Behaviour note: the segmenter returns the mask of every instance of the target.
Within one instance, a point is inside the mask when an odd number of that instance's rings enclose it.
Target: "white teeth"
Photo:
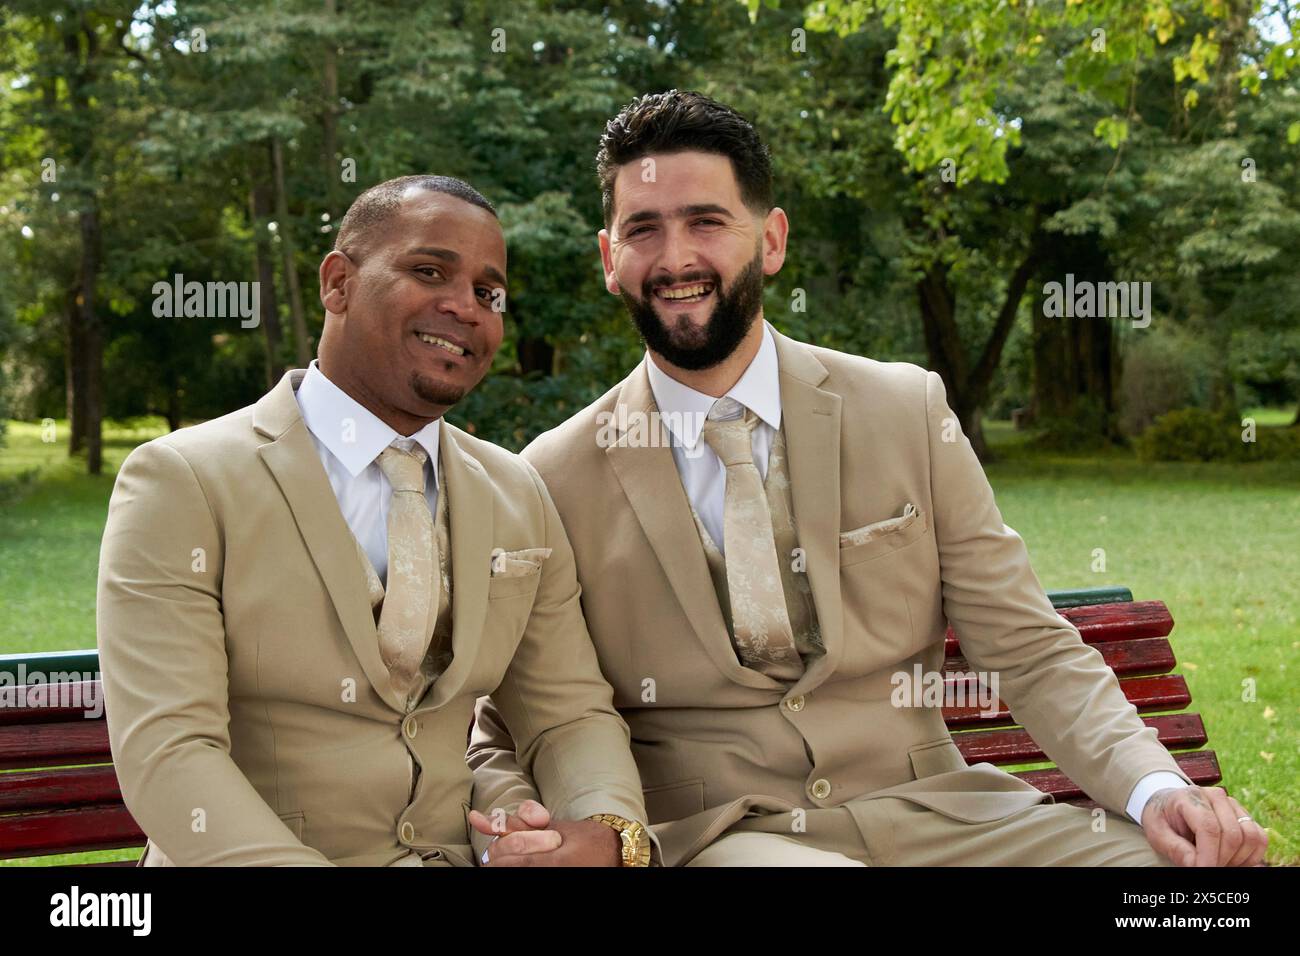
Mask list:
[[[668,299],[684,299],[704,295],[707,291],[711,290],[711,284],[698,284],[691,286],[685,287],[678,289],[660,289],[658,294],[663,298]]]
[[[426,343],[438,346],[457,355],[464,355],[465,350],[444,339],[434,336],[416,332],[417,336]]]

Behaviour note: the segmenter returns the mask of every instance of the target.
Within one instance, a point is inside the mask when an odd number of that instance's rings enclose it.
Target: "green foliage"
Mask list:
[[[1205,406],[1209,402],[1214,369],[1214,357],[1206,345],[1190,334],[1176,330],[1167,332],[1158,329],[1134,335],[1123,357],[1120,400],[1121,414],[1119,427],[1124,434],[1131,437],[1139,435],[1159,417],[1176,409]]]
[[[1124,0],[1009,3],[1004,0],[960,0],[944,3],[915,3],[904,0],[816,0],[807,6],[808,28],[845,34],[858,32],[877,20],[894,35],[887,61],[892,73],[884,108],[896,128],[894,146],[914,171],[931,170],[947,159],[956,163],[958,186],[978,181],[1005,182],[1009,174],[1008,151],[1021,143],[1021,128],[1006,111],[1002,99],[1008,80],[1043,56],[1053,56],[1064,78],[1079,91],[1099,98],[1119,110],[1097,120],[1092,133],[1116,150],[1130,137],[1130,119],[1136,114],[1136,76],[1164,44],[1179,45],[1169,65],[1174,83],[1211,84],[1211,73],[1220,67],[1225,36],[1235,47],[1244,17],[1240,6],[1213,0],[1188,5],[1172,0],[1152,0],[1139,4]],[[1261,59],[1246,58],[1230,77],[1240,89],[1258,94],[1265,76],[1285,80],[1300,59],[1300,38],[1272,45]],[[1285,23],[1296,13],[1287,6],[1265,3],[1259,17]],[[1051,40],[1053,33],[1073,38],[1063,52]],[[1199,92],[1189,88],[1183,102],[1190,108],[1199,100]],[[757,19],[759,0],[744,0],[752,18]],[[1202,27],[1189,36],[1185,28],[1190,19]],[[768,7],[779,7],[779,0],[765,0]]]
[[[1235,462],[1274,460],[1300,460],[1300,428],[1257,428],[1253,442],[1246,439],[1247,430],[1240,421],[1197,408],[1185,408],[1169,412],[1161,417],[1137,439],[1136,447],[1140,460],[1173,462],[1212,461]]]
[[[793,225],[785,266],[766,288],[765,313],[781,330],[832,348],[935,366],[935,349],[918,317],[918,278],[939,274],[958,304],[952,327],[968,370],[990,342],[1011,275],[1035,242],[1050,254],[1068,239],[1125,278],[1152,280],[1161,316],[1222,357],[1219,373],[1267,391],[1300,382],[1300,281],[1286,254],[1297,245],[1297,155],[1284,133],[1300,121],[1290,41],[1256,35],[1200,4],[1027,3],[963,0],[958,5],[768,0],[752,22],[741,4],[434,2],[430,0],[355,0],[330,15],[318,0],[184,0],[168,5],[23,0],[9,5],[0,39],[0,372],[10,372],[10,406],[25,417],[64,414],[66,318],[78,261],[77,198],[93,190],[101,205],[104,249],[97,302],[104,326],[107,415],[160,413],[179,400],[185,418],[208,417],[254,400],[265,387],[265,332],[207,320],[162,320],[151,315],[152,284],[177,272],[198,280],[252,279],[256,237],[268,237],[282,339],[271,365],[297,362],[287,292],[291,272],[301,285],[309,341],[320,333],[315,274],[343,208],[364,187],[391,176],[428,170],[466,177],[500,207],[510,249],[507,334],[491,377],[452,415],[514,448],[597,395],[641,358],[620,302],[603,290],[594,234],[602,225],[592,162],[601,127],[634,94],[677,86],[710,92],[754,119],[772,147],[779,202]],[[58,24],[84,12],[95,24],[104,59],[92,104],[73,111],[64,98],[68,63]],[[1029,308],[1021,308],[985,405],[1004,412],[1032,397]],[[251,215],[250,190],[269,183],[271,140],[283,148],[286,215]],[[1258,96],[1223,99],[1241,64],[1254,65]],[[98,140],[93,169],[71,162],[73,141],[93,130]],[[40,180],[41,159],[58,160],[58,183]],[[324,83],[327,53],[338,67],[336,96]],[[1045,257],[1039,271],[1071,268],[1070,259]],[[1241,181],[1244,157],[1255,161],[1256,181]],[[339,175],[344,161],[355,163],[355,182]],[[1066,435],[1083,413],[1049,430]]]
[[[1146,461],[1225,461],[1238,457],[1241,443],[1239,434],[1234,434],[1234,422],[1201,408],[1184,408],[1169,412],[1159,417],[1137,440],[1136,447],[1140,459]]]
[[[1042,416],[1035,424],[1038,433],[1030,443],[1036,448],[1048,451],[1093,451],[1103,448],[1106,444],[1108,416],[1100,399],[1090,396],[1079,401],[1070,416]]]

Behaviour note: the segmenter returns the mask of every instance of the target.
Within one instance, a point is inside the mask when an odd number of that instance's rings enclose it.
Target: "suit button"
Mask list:
[[[802,694],[785,700],[786,708],[792,712],[799,712],[805,707],[805,698]]]
[[[403,727],[404,732],[408,739],[414,739],[418,731],[418,722],[416,718],[412,716],[407,718],[404,722]]]
[[[827,780],[823,778],[817,780],[812,784],[811,791],[814,798],[821,799],[825,799],[831,794],[831,783]]]
[[[400,830],[400,837],[403,842],[408,843],[413,842],[415,838],[415,828],[409,820],[402,823]]]

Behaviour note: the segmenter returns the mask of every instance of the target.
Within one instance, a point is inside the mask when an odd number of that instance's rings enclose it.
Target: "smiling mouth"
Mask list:
[[[418,339],[427,344],[441,349],[455,356],[463,356],[469,353],[467,349],[448,340],[435,335],[419,332],[414,333]]]
[[[673,288],[660,288],[655,290],[653,294],[659,300],[676,304],[688,304],[701,301],[713,292],[714,286],[713,282],[702,282]]]

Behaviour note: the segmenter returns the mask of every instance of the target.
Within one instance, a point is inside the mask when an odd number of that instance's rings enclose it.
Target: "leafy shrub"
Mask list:
[[[1077,451],[1096,450],[1108,445],[1108,423],[1107,414],[1100,397],[1090,396],[1078,400],[1073,414],[1069,416],[1042,417],[1033,425],[1041,430],[1032,442],[1033,447],[1051,451]]]
[[[1258,429],[1255,443],[1245,443],[1245,459],[1250,460],[1275,460],[1300,461],[1300,425],[1290,427],[1267,427]]]
[[[1203,345],[1186,333],[1174,332],[1140,337],[1125,348],[1119,392],[1120,415],[1119,428],[1128,437],[1138,436],[1159,417],[1173,410],[1207,403],[1213,374],[1212,357]]]
[[[1138,457],[1145,461],[1233,461],[1300,460],[1300,428],[1257,428],[1254,442],[1243,440],[1243,425],[1230,417],[1224,417],[1199,408],[1183,408],[1162,415],[1136,441]]]

